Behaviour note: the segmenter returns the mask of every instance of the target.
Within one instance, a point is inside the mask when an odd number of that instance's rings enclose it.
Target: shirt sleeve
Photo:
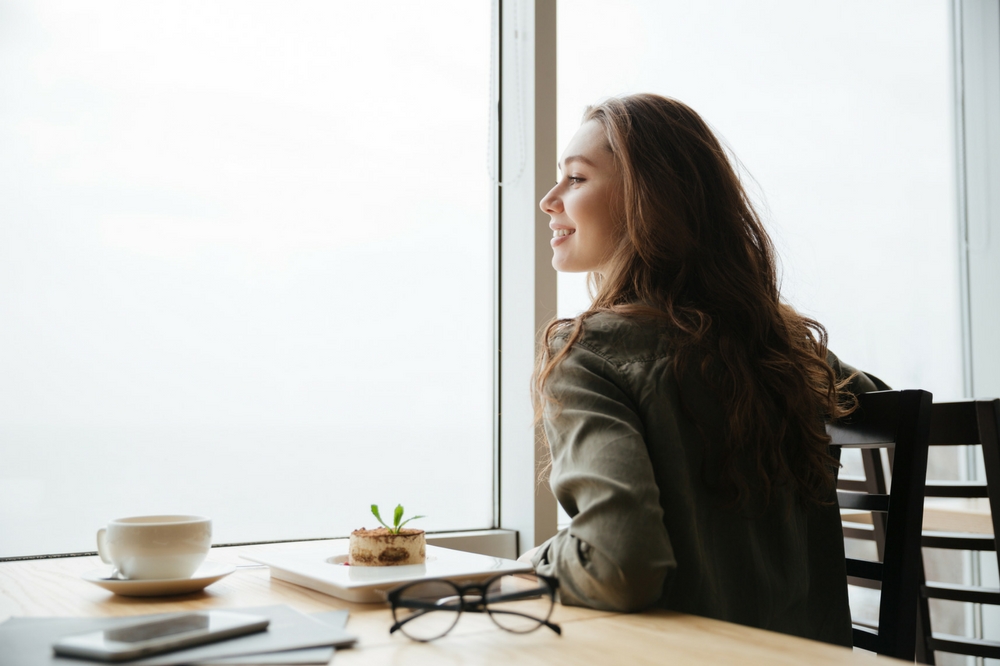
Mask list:
[[[551,484],[554,494],[572,520],[570,526],[543,544],[532,559],[537,572],[558,578],[561,603],[618,611],[638,611],[651,605],[661,597],[665,581],[676,568],[675,556],[664,524],[659,494],[645,442],[643,425],[623,387],[617,368],[600,356],[577,344],[554,370],[546,385],[555,402],[545,408],[544,425],[552,455]]]
[[[876,376],[869,373],[862,372],[843,362],[832,352],[828,352],[827,361],[836,374],[839,381],[851,376],[847,389],[856,395],[876,391],[891,390],[890,386]]]

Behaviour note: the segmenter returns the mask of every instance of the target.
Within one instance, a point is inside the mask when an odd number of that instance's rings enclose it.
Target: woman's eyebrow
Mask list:
[[[567,165],[573,161],[580,161],[593,167],[597,167],[596,166],[593,161],[592,161],[583,155],[574,155],[566,158],[563,162]],[[561,172],[563,169],[563,163],[556,164]]]

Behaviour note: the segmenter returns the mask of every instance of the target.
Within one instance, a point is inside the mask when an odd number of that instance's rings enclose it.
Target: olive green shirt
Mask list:
[[[538,572],[558,578],[561,603],[619,611],[633,611],[656,606],[849,646],[851,634],[842,529],[837,506],[807,506],[780,489],[763,512],[729,509],[705,478],[720,457],[726,413],[705,383],[696,375],[676,381],[664,328],[604,313],[587,318],[582,335],[552,374],[547,385],[559,406],[546,407],[544,424],[552,455],[550,483],[554,494],[572,520],[568,527],[543,544],[532,560]],[[860,393],[877,389],[867,376],[859,375],[852,388]],[[842,377],[854,371],[831,356],[830,362]],[[556,337],[553,352],[565,345],[565,337]]]

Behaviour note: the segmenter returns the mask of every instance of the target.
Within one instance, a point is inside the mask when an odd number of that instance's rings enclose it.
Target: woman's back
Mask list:
[[[545,384],[553,400],[546,408],[544,423],[552,454],[551,486],[573,522],[534,556],[537,571],[559,577],[562,602],[618,610],[635,610],[653,605],[850,646],[851,637],[842,534],[837,506],[798,501],[790,487],[774,488],[765,508],[753,500],[735,509],[716,483],[725,440],[726,414],[714,392],[697,371],[674,376],[669,329],[662,324],[602,312],[585,319],[582,334]],[[875,390],[862,374],[856,379],[855,390]],[[565,334],[553,339],[553,354],[566,342]]]

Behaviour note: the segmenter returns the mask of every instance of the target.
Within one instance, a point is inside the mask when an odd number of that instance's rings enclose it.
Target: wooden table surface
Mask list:
[[[270,577],[267,567],[243,568],[196,594],[157,598],[120,597],[80,579],[82,573],[102,566],[97,557],[77,557],[0,563],[0,622],[12,616],[119,616],[213,608],[237,608],[285,603],[303,612],[349,609],[347,630],[360,638],[355,648],[338,651],[334,659],[336,666],[398,664],[515,664],[519,666],[601,664],[727,664],[755,665],[901,663],[866,653],[705,618],[661,611],[625,615],[557,605],[552,619],[563,627],[562,637],[544,628],[529,634],[513,635],[498,628],[485,615],[465,614],[448,636],[427,644],[416,643],[398,634],[390,637],[391,613],[387,604],[355,604]],[[239,565],[251,564],[239,555],[318,547],[322,542],[215,548],[208,559]]]
[[[985,498],[926,498],[924,506],[924,518],[923,525],[925,530],[953,532],[968,532],[982,534],[993,534],[993,528],[989,500]]]

